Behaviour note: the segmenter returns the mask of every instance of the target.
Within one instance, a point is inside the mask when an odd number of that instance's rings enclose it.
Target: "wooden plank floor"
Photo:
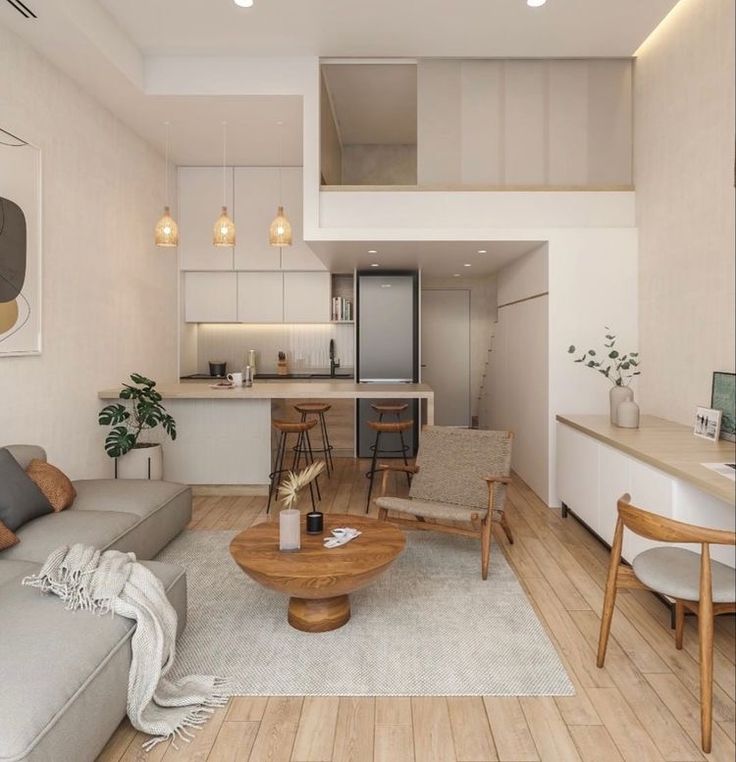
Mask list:
[[[688,617],[684,650],[675,650],[668,609],[648,592],[620,591],[605,670],[595,668],[595,654],[608,553],[574,518],[561,519],[558,511],[547,508],[517,477],[509,491],[508,518],[516,538],[515,546],[502,546],[575,683],[575,697],[425,697],[419,698],[235,697],[186,745],[161,744],[146,756],[139,747],[145,739],[124,720],[98,759],[104,762],[160,761],[265,762],[466,762],[544,760],[606,762],[610,760],[673,762],[708,759],[733,761],[736,756],[736,672],[734,666],[736,635],[733,616],[718,618],[716,637],[713,751],[706,758],[700,751],[697,633],[693,617]],[[239,529],[266,519],[264,497],[197,497],[191,529]],[[323,477],[323,512],[363,513],[366,496],[365,461],[339,459],[331,481]],[[405,480],[392,483],[393,494],[406,492]]]

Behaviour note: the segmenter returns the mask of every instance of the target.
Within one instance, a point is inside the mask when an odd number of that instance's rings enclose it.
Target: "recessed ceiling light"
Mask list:
[[[379,263],[373,263],[372,262],[371,267],[378,267],[380,266]]]
[[[487,252],[487,250],[485,249],[480,249],[476,252],[479,254],[486,254]]]
[[[460,274],[459,273],[455,273],[454,272],[453,277],[460,277]]]
[[[530,7],[539,7],[543,6],[546,2],[546,0],[527,0],[527,5]]]
[[[368,254],[377,254],[378,252],[377,250],[371,249],[372,250],[368,250]]]
[[[470,267],[473,266],[469,263],[466,263],[462,266],[466,267]]]
[[[252,7],[254,3],[254,0],[234,0],[234,2],[237,6],[241,7],[246,8]]]

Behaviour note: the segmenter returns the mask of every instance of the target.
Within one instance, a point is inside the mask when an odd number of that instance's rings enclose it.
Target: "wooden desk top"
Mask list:
[[[736,463],[736,444],[723,440],[711,442],[693,435],[691,427],[649,415],[642,415],[639,429],[620,428],[611,424],[608,416],[596,415],[556,415],[557,420],[612,447],[686,482],[732,505],[736,503],[736,483],[721,475],[701,465],[702,463],[725,462]]]

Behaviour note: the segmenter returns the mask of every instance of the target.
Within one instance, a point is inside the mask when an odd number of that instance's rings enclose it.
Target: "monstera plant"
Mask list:
[[[112,427],[105,440],[105,450],[110,458],[119,458],[135,448],[155,447],[156,443],[138,441],[142,434],[160,426],[172,440],[176,440],[176,425],[174,420],[161,403],[162,395],[155,389],[156,382],[138,373],[130,374],[132,384],[124,383],[118,396],[128,404],[116,403],[108,405],[101,410],[98,416],[99,425]]]

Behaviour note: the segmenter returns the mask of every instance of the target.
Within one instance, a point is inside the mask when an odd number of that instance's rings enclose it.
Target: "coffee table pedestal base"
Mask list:
[[[288,616],[288,623],[296,629],[307,632],[324,632],[340,628],[350,620],[350,604],[348,595],[342,595],[323,599],[308,599],[293,597],[289,599]]]

